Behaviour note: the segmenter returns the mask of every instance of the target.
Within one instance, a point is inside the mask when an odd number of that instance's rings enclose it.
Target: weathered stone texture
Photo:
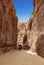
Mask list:
[[[28,42],[31,47],[31,49],[32,51],[37,51],[38,54],[44,57],[44,41],[43,40],[44,40],[44,0],[34,0],[34,10],[32,16],[31,15],[30,22],[29,22],[29,33],[28,33]],[[32,24],[30,22],[32,22]],[[30,28],[32,29],[30,30]],[[39,48],[39,51],[38,48]],[[30,24],[31,24],[31,25]],[[30,27],[31,26],[31,27]],[[42,37],[41,37],[42,36]]]
[[[16,15],[16,9],[15,9],[13,4],[12,1],[13,0],[0,0],[0,47],[10,46],[14,46],[17,45],[17,25],[18,19]]]
[[[28,27],[28,22],[18,22],[18,38],[17,42],[18,46],[19,44],[23,46],[23,39],[25,35],[26,31],[27,33]]]

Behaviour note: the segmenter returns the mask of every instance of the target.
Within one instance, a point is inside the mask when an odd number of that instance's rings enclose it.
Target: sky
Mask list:
[[[18,17],[18,21],[21,22],[28,22],[29,19],[32,14],[34,8],[33,5],[33,0],[13,0],[14,5],[16,9],[16,14]]]

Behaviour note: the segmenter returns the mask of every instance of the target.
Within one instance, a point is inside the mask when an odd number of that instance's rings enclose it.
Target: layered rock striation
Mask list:
[[[34,10],[30,19],[28,23],[29,23],[28,28],[29,29],[28,34],[28,43],[30,47],[31,45],[31,50],[34,51],[35,51],[40,55],[43,57],[44,57],[44,0],[33,0],[34,4]]]
[[[23,47],[23,39],[25,35],[26,31],[27,33],[28,27],[28,22],[18,22],[18,34],[17,45],[22,45]]]
[[[0,48],[5,47],[16,46],[17,44],[17,34],[18,36],[17,27],[18,19],[16,15],[16,9],[15,9],[13,4],[12,1],[13,0],[0,0]]]

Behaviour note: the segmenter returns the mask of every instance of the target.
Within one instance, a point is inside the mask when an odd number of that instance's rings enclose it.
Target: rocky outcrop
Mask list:
[[[37,53],[43,57],[44,57],[44,0],[34,0],[34,10],[32,15],[30,19],[30,22],[27,23],[29,23],[28,28],[29,29],[28,34],[28,42],[31,47],[32,52],[33,51],[36,51]]]
[[[23,46],[23,39],[25,35],[25,31],[26,33],[28,29],[28,22],[18,22],[18,38],[17,42],[18,46],[19,44]]]
[[[12,0],[0,0],[0,7],[1,5],[0,10],[0,48],[5,47],[16,46],[17,44],[17,34],[18,36],[17,31],[17,27],[18,19],[16,15],[16,8],[15,10],[14,6],[12,2]]]

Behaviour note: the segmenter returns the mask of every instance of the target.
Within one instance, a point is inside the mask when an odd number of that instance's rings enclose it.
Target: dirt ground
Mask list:
[[[13,50],[15,51],[11,51],[5,54],[1,55],[0,56],[0,65],[44,65],[44,58],[41,57],[35,54],[35,55],[30,53],[29,54],[27,50],[20,50],[22,51],[18,50]]]

